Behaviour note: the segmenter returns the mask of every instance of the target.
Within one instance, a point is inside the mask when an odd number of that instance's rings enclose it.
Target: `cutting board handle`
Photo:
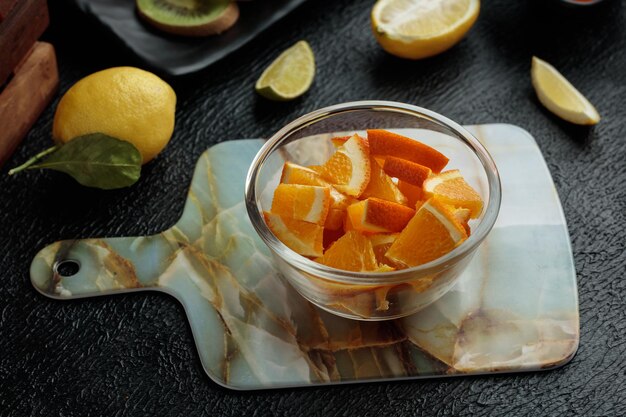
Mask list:
[[[45,296],[60,299],[81,298],[116,293],[159,288],[158,279],[166,266],[163,261],[180,249],[175,240],[171,239],[169,231],[151,236],[72,240],[59,241],[44,248],[35,257],[30,269],[31,280],[35,288]]]

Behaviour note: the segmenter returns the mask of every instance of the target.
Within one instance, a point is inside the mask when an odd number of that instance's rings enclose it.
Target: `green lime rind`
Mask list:
[[[256,92],[262,96],[271,100],[280,101],[289,101],[301,96],[308,91],[312,84],[315,76],[315,61],[314,54],[310,46],[306,41],[302,40],[280,54],[264,71],[258,80],[255,86]]]

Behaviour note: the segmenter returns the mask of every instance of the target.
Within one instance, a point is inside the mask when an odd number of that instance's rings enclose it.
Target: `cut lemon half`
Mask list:
[[[419,59],[429,57],[440,53],[450,48],[461,40],[477,19],[480,8],[480,0],[380,0],[375,4],[371,14],[372,28],[375,36],[380,45],[388,52],[399,57],[411,59]]]
[[[262,74],[258,80],[255,87],[257,93],[271,100],[286,101],[294,99],[305,93],[310,87],[313,81],[315,74],[315,61],[313,52],[307,41],[300,41],[279,55]]]
[[[550,64],[536,57],[532,57],[531,75],[532,83],[539,100],[546,108],[559,117],[574,124],[585,125],[596,125],[600,120],[600,116],[595,108],[569,81]]]

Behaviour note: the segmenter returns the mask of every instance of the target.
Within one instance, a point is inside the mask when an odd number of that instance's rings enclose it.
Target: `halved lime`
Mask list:
[[[280,54],[261,75],[256,84],[255,89],[261,95],[271,100],[286,101],[294,99],[305,93],[310,87],[313,81],[315,74],[315,63],[313,51],[306,41],[300,41]]]

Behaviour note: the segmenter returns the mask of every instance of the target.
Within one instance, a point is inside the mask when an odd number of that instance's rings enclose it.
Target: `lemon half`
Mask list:
[[[388,52],[399,57],[411,59],[419,59],[428,57],[441,53],[459,42],[473,25],[479,15],[480,7],[480,0],[379,0],[372,9],[371,18],[374,35],[381,46]]]

